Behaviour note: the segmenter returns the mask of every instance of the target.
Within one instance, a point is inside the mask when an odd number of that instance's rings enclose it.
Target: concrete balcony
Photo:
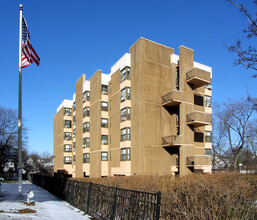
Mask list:
[[[181,104],[182,98],[183,93],[181,91],[177,90],[173,90],[173,91],[167,94],[162,97],[162,104],[163,106],[167,106],[172,107],[179,106],[180,102]]]
[[[190,125],[195,126],[193,127],[198,127],[207,125],[211,125],[212,121],[212,115],[210,113],[200,112],[194,112],[192,113],[187,115],[187,124]]]
[[[186,82],[194,85],[195,88],[200,87],[204,85],[210,84],[211,83],[211,79],[210,72],[205,71],[197,68],[194,68],[186,74]]]
[[[211,156],[207,155],[194,155],[194,156],[186,158],[186,163],[187,167],[193,169],[194,172],[197,172],[210,173],[212,169],[212,165]]]
[[[167,136],[162,138],[162,146],[165,147],[177,147],[181,145],[182,143],[182,136],[178,135],[170,135],[172,136]]]

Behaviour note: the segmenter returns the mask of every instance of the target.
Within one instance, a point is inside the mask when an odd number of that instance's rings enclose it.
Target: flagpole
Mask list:
[[[22,20],[23,6],[24,5],[20,4],[20,20],[19,39],[19,90],[18,109],[18,181],[18,198],[22,199],[23,198],[22,187]]]

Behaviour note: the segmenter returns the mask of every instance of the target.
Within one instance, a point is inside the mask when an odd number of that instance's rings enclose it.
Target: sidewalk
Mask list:
[[[2,194],[5,196],[0,196],[0,219],[16,220],[17,219],[53,219],[79,219],[77,220],[83,219],[88,220],[92,218],[83,212],[64,201],[60,199],[43,189],[27,181],[23,181],[23,192],[24,198],[22,202],[17,199],[18,191],[18,183],[3,183],[1,189],[2,187]],[[34,202],[34,206],[29,206],[23,203],[27,201],[27,191],[33,190],[34,194],[34,198],[31,199],[30,202]],[[22,214],[18,212],[31,212]]]

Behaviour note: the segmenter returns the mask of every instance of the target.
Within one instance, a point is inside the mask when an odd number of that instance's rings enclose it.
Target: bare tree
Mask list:
[[[12,109],[6,108],[0,106],[0,172],[2,175],[4,167],[7,162],[14,162],[16,166],[18,154],[17,150],[18,148],[17,144],[18,138],[18,124],[17,113],[16,111]],[[26,145],[27,133],[27,129],[23,127],[23,147],[27,146]]]
[[[225,0],[231,5],[238,9],[239,9],[243,16],[247,18],[248,20],[248,25],[246,29],[243,29],[243,32],[248,40],[248,46],[244,47],[243,47],[241,39],[237,39],[234,45],[228,46],[228,50],[238,55],[238,59],[235,59],[234,64],[237,65],[243,66],[249,69],[257,70],[257,50],[255,46],[256,45],[257,29],[257,19],[256,14],[252,15],[246,8],[244,5],[234,0]],[[253,7],[257,7],[257,0],[253,0]],[[252,77],[257,77],[257,74],[253,74]]]
[[[242,151],[247,145],[252,143],[256,143],[257,136],[257,132],[256,128],[257,126],[256,113],[256,105],[248,99],[242,99],[239,101],[230,101],[221,105],[216,106],[217,111],[215,115],[214,122],[214,142],[213,147],[214,153],[227,167],[231,167],[234,171],[237,169],[238,163],[238,159]]]

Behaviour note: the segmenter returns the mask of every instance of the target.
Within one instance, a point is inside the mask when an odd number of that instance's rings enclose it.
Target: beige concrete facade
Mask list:
[[[211,105],[212,91],[211,83],[212,69],[209,67],[194,61],[194,50],[180,45],[179,55],[174,54],[174,49],[143,38],[140,38],[119,61],[114,64],[109,75],[97,70],[88,81],[83,73],[75,86],[75,93],[72,100],[64,102],[60,105],[54,118],[54,171],[64,170],[76,177],[88,176],[93,177],[124,175],[151,175],[178,174],[182,176],[194,172],[202,172],[207,173],[211,172],[212,128],[212,109]],[[74,145],[72,152],[66,152],[65,143]],[[72,140],[65,140],[65,132],[72,132]],[[64,127],[66,120],[72,120],[71,128]],[[72,116],[65,115],[65,109],[72,108]],[[72,164],[67,158],[72,157]]]

